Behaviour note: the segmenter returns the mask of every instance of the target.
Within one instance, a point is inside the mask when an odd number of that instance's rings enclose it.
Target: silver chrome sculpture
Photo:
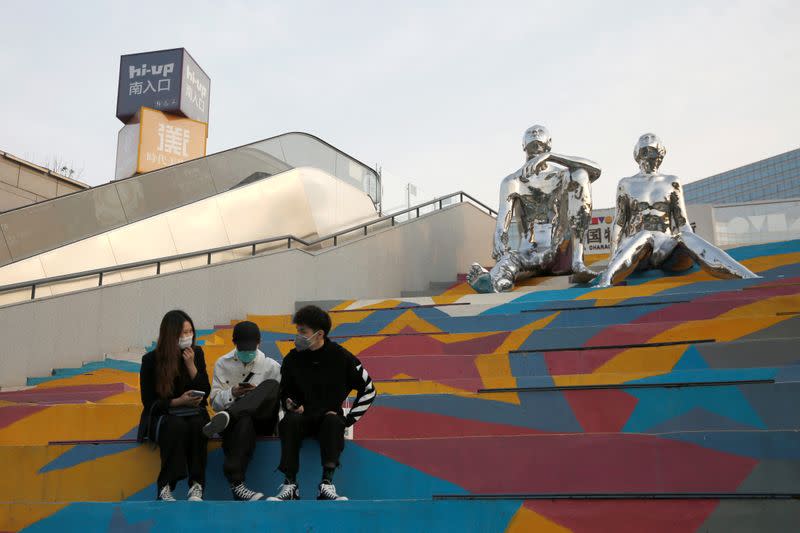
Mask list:
[[[688,219],[681,185],[677,177],[660,173],[659,168],[667,150],[655,134],[647,133],[640,137],[634,148],[634,158],[640,166],[639,174],[621,179],[618,185],[615,218],[612,228],[610,261],[597,286],[606,287],[624,280],[632,271],[656,268],[676,272],[687,270],[696,262],[702,269],[719,278],[755,278],[759,277],[721,250],[694,233]]]
[[[490,272],[475,262],[470,268],[467,278],[471,286],[478,292],[501,292],[511,290],[517,277],[521,275],[563,274],[572,273],[572,280],[587,283],[597,275],[583,263],[583,238],[591,219],[591,183],[601,176],[601,169],[594,162],[580,158],[551,153],[551,138],[547,128],[535,124],[523,134],[523,148],[526,153],[526,164],[502,180],[500,188],[500,200],[492,256],[497,262]],[[519,225],[521,236],[519,244],[509,242],[509,231],[515,219]]]

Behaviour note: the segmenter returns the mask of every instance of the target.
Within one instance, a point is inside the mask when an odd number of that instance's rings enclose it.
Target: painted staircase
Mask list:
[[[183,531],[255,526],[288,531],[792,531],[800,521],[800,350],[800,241],[733,249],[731,254],[764,277],[756,280],[718,281],[697,270],[674,278],[651,272],[634,275],[625,286],[603,289],[567,286],[562,278],[530,279],[508,294],[476,295],[462,280],[434,295],[382,300],[326,302],[336,325],[330,336],[359,357],[374,379],[380,397],[358,425],[343,455],[336,486],[351,502],[313,502],[320,469],[316,443],[308,442],[301,451],[301,502],[232,502],[222,475],[220,442],[210,442],[206,503],[154,503],[158,452],[133,441],[140,411],[137,363],[110,359],[29,379],[30,389],[0,393],[0,531]],[[267,493],[276,489],[282,478],[275,470],[280,446],[274,437],[261,439],[248,472],[248,484]],[[262,350],[278,360],[290,349],[294,331],[289,316],[248,316],[262,328]],[[232,322],[199,331],[209,367],[231,348]]]

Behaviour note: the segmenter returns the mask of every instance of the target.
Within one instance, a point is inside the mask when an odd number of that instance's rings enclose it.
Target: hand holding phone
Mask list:
[[[294,412],[300,414],[302,414],[304,410],[303,406],[298,404],[290,398],[286,398],[286,403],[287,407],[290,412]]]
[[[188,391],[190,396],[194,398],[202,398],[207,394],[203,391],[197,390],[192,390]]]
[[[240,382],[237,386],[233,387],[232,392],[234,397],[238,398],[246,394],[255,388],[252,384],[245,382]]]

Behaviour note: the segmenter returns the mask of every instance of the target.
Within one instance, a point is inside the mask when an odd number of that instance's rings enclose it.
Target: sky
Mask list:
[[[523,164],[522,133],[529,125],[544,124],[552,134],[554,152],[590,158],[601,165],[602,175],[592,188],[595,208],[612,206],[617,180],[637,172],[631,149],[640,134],[651,131],[659,135],[668,149],[662,169],[689,182],[800,146],[800,1],[621,2],[536,1],[270,2],[49,2],[0,0],[3,22],[0,31],[0,150],[40,163],[57,158],[82,171],[80,179],[94,186],[113,179],[117,134],[122,124],[115,116],[119,55],[184,46],[212,78],[208,148],[209,154],[289,131],[308,131],[383,171],[385,212],[404,205],[406,182],[417,186],[417,202],[462,189],[495,207],[500,180]]]

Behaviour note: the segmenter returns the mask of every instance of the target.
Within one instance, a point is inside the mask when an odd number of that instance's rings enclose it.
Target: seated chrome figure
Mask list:
[[[718,278],[758,278],[755,274],[721,250],[694,233],[688,219],[681,185],[677,177],[660,173],[659,168],[666,151],[659,138],[650,132],[640,137],[634,149],[634,157],[640,168],[640,173],[621,179],[618,186],[615,219],[612,227],[611,244],[611,259],[597,286],[607,287],[624,280],[632,271],[656,268],[676,272],[687,270],[697,263],[702,269]]]
[[[478,292],[501,292],[511,290],[517,277],[522,275],[566,274],[572,272],[574,282],[588,282],[598,275],[583,263],[583,238],[591,219],[591,183],[600,177],[601,170],[597,164],[585,159],[551,153],[551,137],[546,127],[535,125],[524,132],[523,147],[528,159],[522,168],[503,179],[500,189],[500,200],[492,256],[498,262],[489,272],[476,262],[470,268],[467,278],[471,286]],[[521,237],[519,245],[509,246],[509,229],[516,218],[521,227]]]

